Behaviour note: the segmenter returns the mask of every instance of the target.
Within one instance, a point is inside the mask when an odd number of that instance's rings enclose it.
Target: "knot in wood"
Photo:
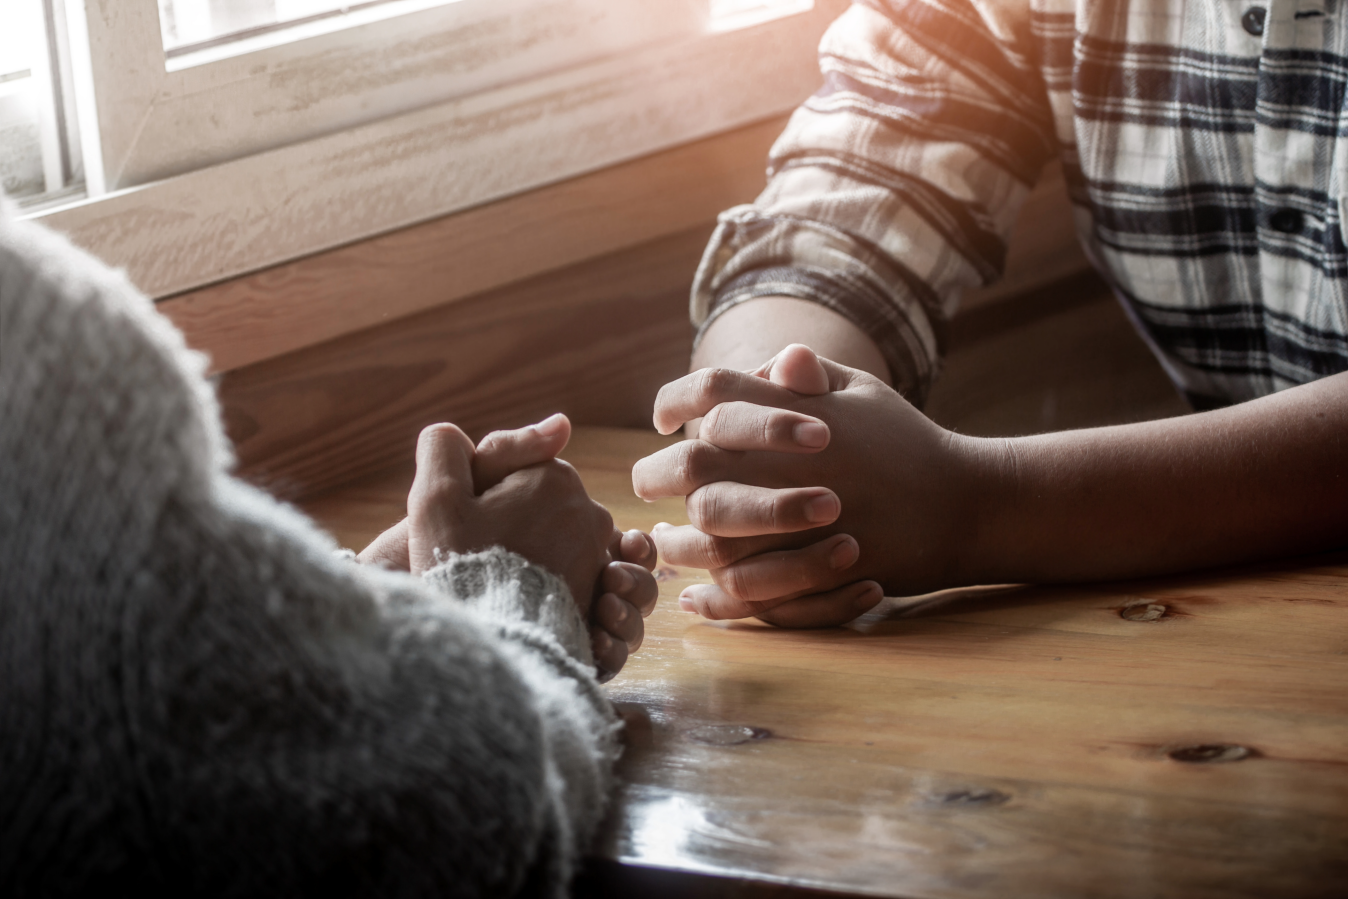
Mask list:
[[[954,790],[937,795],[935,799],[941,804],[955,806],[975,806],[984,807],[1003,804],[1011,799],[1010,795],[998,790],[989,788],[969,788],[967,789]]]
[[[1119,612],[1120,617],[1126,620],[1142,622],[1147,622],[1159,620],[1167,614],[1167,607],[1161,604],[1144,601],[1136,602],[1126,606]]]
[[[690,740],[706,744],[725,746],[742,744],[747,742],[766,739],[773,735],[769,729],[738,725],[705,725],[690,729],[685,735]]]
[[[1233,762],[1247,758],[1255,753],[1247,747],[1235,744],[1200,744],[1172,749],[1167,754],[1170,759],[1186,763],[1199,764]]]

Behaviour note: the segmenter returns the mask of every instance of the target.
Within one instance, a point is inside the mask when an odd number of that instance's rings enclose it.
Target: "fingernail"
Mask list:
[[[849,538],[844,538],[829,552],[828,559],[830,567],[836,570],[845,569],[855,563],[859,555],[859,548],[855,542]]]
[[[829,428],[821,422],[804,422],[794,426],[792,433],[793,439],[798,445],[808,448],[822,448],[829,442]]]
[[[829,493],[816,496],[807,501],[805,507],[805,514],[808,521],[820,524],[835,521],[840,513],[840,503],[835,495]]]
[[[536,431],[545,436],[551,437],[556,435],[561,432],[564,426],[565,416],[561,413],[555,413],[534,426]]]
[[[689,594],[686,591],[680,594],[679,599],[679,606],[682,611],[689,612],[694,612],[696,609],[693,601]]]
[[[612,647],[612,639],[605,631],[600,631],[592,638],[592,650],[595,655],[601,655]]]

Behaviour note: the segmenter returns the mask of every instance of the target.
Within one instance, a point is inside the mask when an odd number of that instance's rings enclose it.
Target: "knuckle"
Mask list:
[[[545,472],[547,479],[551,482],[562,484],[568,483],[573,478],[575,473],[573,468],[567,463],[559,459],[555,459],[549,461],[546,465],[542,466]]]
[[[708,541],[705,554],[709,569],[723,569],[734,564],[737,558],[729,542],[722,538],[710,537]]]
[[[731,565],[719,571],[716,580],[721,589],[732,598],[741,602],[749,602],[752,598],[753,579],[748,575],[743,567]]]
[[[725,368],[708,368],[701,371],[694,386],[696,396],[704,401],[711,401],[725,394],[731,387],[737,373]]]
[[[697,465],[695,459],[696,441],[685,441],[679,445],[680,449],[671,461],[671,467],[676,483],[686,490],[694,482]]]
[[[793,517],[784,497],[775,495],[764,499],[761,510],[762,524],[765,530],[772,532],[779,532],[791,529],[793,522]]]
[[[714,470],[717,451],[713,446],[701,441],[694,440],[683,442],[688,447],[681,455],[680,463],[681,467],[679,474],[684,479],[684,483],[693,484],[700,484],[702,480],[707,478]]]
[[[541,466],[542,481],[549,489],[564,493],[584,492],[575,469],[561,460],[552,460],[546,464]]]
[[[690,520],[698,529],[707,532],[715,531],[720,520],[721,506],[717,499],[715,491],[701,488],[688,495],[685,501],[686,510]]]
[[[710,620],[720,620],[722,617],[717,607],[712,604],[706,596],[700,595],[694,599],[694,606],[699,615],[704,618]]]
[[[778,437],[781,430],[778,424],[778,417],[770,414],[766,414],[761,416],[759,423],[759,440],[763,446],[774,446],[779,442]]]
[[[724,411],[724,404],[718,404],[705,413],[700,427],[699,436],[705,440],[714,440],[718,436],[722,436]]]

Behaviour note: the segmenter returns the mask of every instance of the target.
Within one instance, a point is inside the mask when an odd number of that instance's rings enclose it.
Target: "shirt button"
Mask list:
[[[1289,207],[1285,207],[1275,210],[1269,217],[1268,224],[1273,230],[1287,234],[1299,233],[1303,227],[1303,216],[1300,211]]]
[[[1245,11],[1241,18],[1241,24],[1245,31],[1253,36],[1262,36],[1264,32],[1266,16],[1266,8],[1259,6],[1252,6]]]

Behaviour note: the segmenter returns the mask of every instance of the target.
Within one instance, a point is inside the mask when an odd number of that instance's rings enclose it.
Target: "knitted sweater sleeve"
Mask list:
[[[194,857],[193,891],[222,846],[232,846],[283,882],[331,884],[335,874],[359,895],[564,895],[572,865],[602,815],[618,750],[613,708],[594,679],[585,628],[565,585],[553,575],[500,548],[470,555],[450,555],[421,579],[332,559],[329,543],[298,515],[236,481],[217,484],[216,518],[193,540],[193,509],[171,510],[156,543],[166,559],[192,559],[209,570],[199,615],[177,615],[169,603],[142,623],[143,634],[161,634],[160,647],[145,663],[150,692],[173,709],[161,722],[165,764],[196,773],[161,802],[184,822],[215,814],[194,836],[212,848],[184,847],[170,854]],[[256,894],[260,885],[246,875],[240,893]],[[231,865],[211,878],[224,881],[239,869]]]
[[[620,751],[617,741],[619,725],[613,707],[596,680],[588,630],[563,580],[501,547],[470,555],[450,554],[423,577],[452,599],[463,602],[500,641],[500,650],[526,685],[539,715],[546,747],[544,811],[548,826],[544,849],[538,860],[549,884],[564,884],[571,878],[570,862],[592,835],[611,785],[612,766]]]
[[[618,748],[616,715],[594,679],[584,625],[562,581],[502,549],[447,558],[421,579],[336,558],[332,541],[302,515],[228,475],[229,451],[201,359],[125,279],[46,230],[8,220],[0,209],[0,734],[0,896],[127,892],[184,895],[463,896],[564,895],[571,866],[602,813]]]

